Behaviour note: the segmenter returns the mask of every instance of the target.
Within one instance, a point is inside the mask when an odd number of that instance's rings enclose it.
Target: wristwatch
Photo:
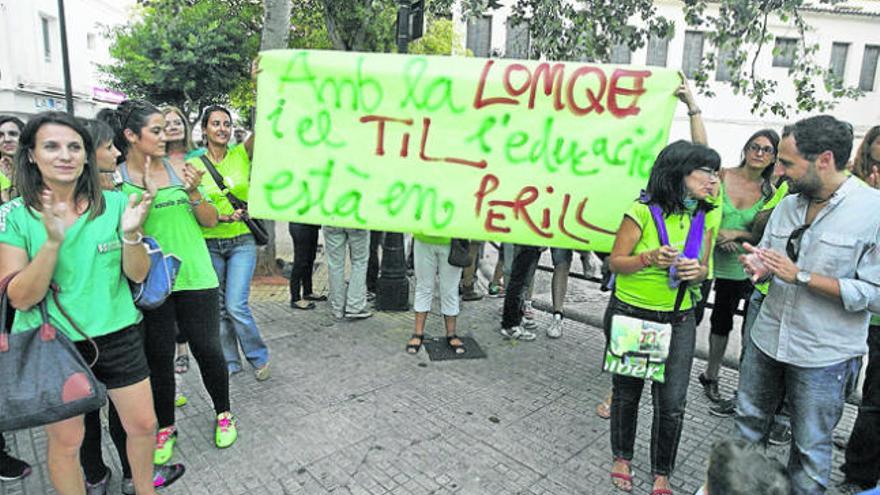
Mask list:
[[[797,285],[807,287],[811,280],[811,273],[807,271],[799,271],[796,275],[796,281]]]

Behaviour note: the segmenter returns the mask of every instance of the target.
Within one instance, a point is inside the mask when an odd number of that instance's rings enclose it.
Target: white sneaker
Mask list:
[[[515,326],[509,329],[501,328],[500,333],[507,339],[511,339],[525,341],[532,341],[536,339],[536,334],[527,330],[520,326]]]
[[[533,330],[537,328],[538,326],[537,322],[531,319],[526,319],[525,316],[522,320],[521,325],[524,329]]]
[[[555,339],[562,337],[563,332],[562,315],[559,313],[554,313],[553,319],[551,323],[546,330],[547,337]]]

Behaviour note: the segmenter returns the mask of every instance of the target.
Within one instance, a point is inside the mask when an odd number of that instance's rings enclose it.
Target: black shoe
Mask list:
[[[792,433],[790,427],[787,426],[780,423],[774,423],[771,427],[769,438],[769,443],[772,445],[781,446],[789,444],[792,438]]]
[[[706,377],[704,373],[701,373],[698,377],[699,382],[702,386],[706,396],[710,401],[714,403],[718,403],[722,401],[719,391],[719,384],[717,379],[713,380]]]
[[[735,395],[733,398],[719,401],[719,402],[709,407],[709,413],[714,416],[718,417],[727,418],[735,416],[736,398]]]
[[[0,451],[0,481],[13,481],[25,478],[32,473],[31,465],[21,460],[8,455],[5,451]]]

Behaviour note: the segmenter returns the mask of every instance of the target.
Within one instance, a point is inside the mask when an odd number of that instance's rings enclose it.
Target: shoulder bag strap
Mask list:
[[[75,331],[89,342],[94,350],[95,355],[89,366],[91,368],[96,364],[99,356],[99,349],[96,342],[92,338],[82,331],[65,310],[60,303],[58,296],[60,289],[58,285],[53,282],[50,285],[50,290],[56,306]],[[42,311],[46,311],[45,306],[46,305],[45,300],[41,303],[43,307]],[[48,316],[44,314],[44,320],[48,323]]]
[[[247,204],[235,196],[228,190],[222,177],[214,165],[207,156],[203,154],[199,157],[205,165],[207,170],[210,174],[222,193],[224,193],[227,198],[235,209],[247,209]]]

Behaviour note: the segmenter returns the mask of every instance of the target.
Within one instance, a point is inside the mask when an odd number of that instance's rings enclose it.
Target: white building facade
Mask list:
[[[858,100],[844,100],[830,113],[853,124],[857,147],[868,128],[880,124],[880,78],[878,74],[878,56],[880,52],[880,0],[848,0],[832,9],[804,9],[803,16],[815,29],[807,34],[807,42],[819,44],[820,48],[814,59],[833,68],[847,86],[859,86],[866,94]],[[713,97],[696,96],[707,129],[709,144],[719,152],[725,165],[738,165],[744,142],[756,131],[763,128],[772,128],[780,132],[783,126],[809,114],[797,115],[785,120],[769,114],[762,117],[750,113],[751,101],[743,95],[735,95],[729,86],[720,82],[725,76],[722,70],[710,75]],[[675,0],[655,0],[658,13],[675,22],[674,36],[667,40],[653,40],[637,51],[614,49],[613,62],[644,66],[660,66],[688,72],[711,50],[715,50],[703,33],[687,26],[682,10],[682,3]],[[516,0],[506,0],[502,8],[489,12],[480,20],[465,22],[459,14],[454,17],[456,30],[466,41],[466,45],[477,56],[497,55],[524,59],[528,51],[528,35],[524,28],[508,26],[510,7]],[[772,53],[774,47],[784,48],[800,36],[792,25],[771,15],[767,29],[774,35],[774,40],[763,49],[757,61],[757,71],[764,77],[779,81],[778,95],[788,101],[794,101],[794,89],[786,74],[791,61]],[[689,122],[682,104],[673,122],[670,139],[689,139]]]
[[[0,113],[17,115],[26,119],[31,115],[48,110],[66,110],[61,44],[61,35],[57,0],[0,0]],[[98,72],[98,65],[113,63],[109,53],[109,42],[103,35],[108,27],[123,24],[128,21],[135,0],[65,0],[65,12],[72,87],[76,116],[91,117],[101,108],[114,105],[124,99],[124,95],[111,90],[101,81],[105,78]]]

